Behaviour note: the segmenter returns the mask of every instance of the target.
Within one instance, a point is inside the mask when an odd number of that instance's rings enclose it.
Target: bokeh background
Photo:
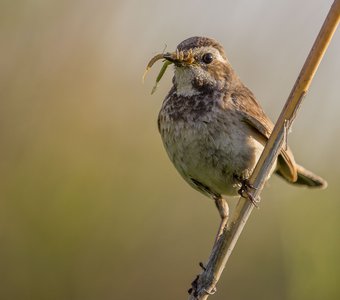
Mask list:
[[[230,60],[242,79],[254,92],[271,118],[276,120],[332,2],[323,0],[187,1],[110,1],[70,0],[48,1],[30,0],[24,1],[2,0],[0,6],[0,299],[102,299],[186,299],[190,283],[200,271],[198,262],[207,260],[219,221],[218,214],[212,202],[189,187],[178,175],[166,156],[157,130],[156,119],[162,100],[171,84],[171,71],[165,75],[156,94],[149,95],[161,64],[155,66],[142,86],[141,79],[146,64],[153,55],[162,51],[166,44],[169,51],[185,38],[195,35],[215,37],[224,45]],[[291,187],[279,179],[273,178],[264,191],[260,209],[254,211],[238,243],[212,299],[310,299],[340,299],[340,251],[339,118],[340,34],[338,30],[321,64],[289,138],[297,160],[329,180],[329,188],[323,192]]]

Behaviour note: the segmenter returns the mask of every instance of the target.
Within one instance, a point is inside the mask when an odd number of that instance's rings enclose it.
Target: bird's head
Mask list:
[[[185,40],[178,45],[175,52],[163,54],[163,58],[174,64],[175,68],[174,75],[174,84],[178,95],[187,96],[203,93],[208,93],[214,91],[220,91],[227,87],[230,77],[233,72],[231,67],[226,57],[223,47],[214,39],[203,37],[192,37]]]

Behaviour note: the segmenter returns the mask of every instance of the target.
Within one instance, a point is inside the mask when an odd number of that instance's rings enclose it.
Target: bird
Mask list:
[[[190,186],[212,199],[215,203],[221,218],[217,239],[221,235],[227,223],[229,214],[228,197],[233,197],[238,195],[252,173],[268,139],[274,127],[273,123],[265,113],[253,93],[242,82],[232,67],[221,44],[213,38],[195,36],[184,40],[177,46],[176,51],[164,53],[157,56],[149,63],[149,67],[158,59],[162,58],[169,64],[174,64],[174,74],[171,88],[164,100],[158,116],[158,128],[166,151],[171,161],[179,173]],[[326,188],[327,183],[324,179],[296,163],[291,150],[288,146],[282,149],[270,173],[278,175],[291,184],[313,188]]]

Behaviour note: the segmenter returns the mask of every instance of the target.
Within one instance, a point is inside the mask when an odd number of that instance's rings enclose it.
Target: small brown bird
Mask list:
[[[173,85],[164,101],[158,119],[158,127],[166,150],[170,159],[180,174],[191,186],[214,200],[221,216],[220,234],[226,224],[228,215],[228,206],[223,196],[236,196],[242,184],[251,174],[273,129],[273,124],[264,112],[253,94],[241,81],[230,64],[221,45],[214,39],[203,37],[192,37],[180,43],[175,52],[162,54],[155,59],[163,58],[174,65]],[[272,171],[290,183],[316,188],[326,188],[326,181],[296,163],[290,149],[282,149],[275,165]]]

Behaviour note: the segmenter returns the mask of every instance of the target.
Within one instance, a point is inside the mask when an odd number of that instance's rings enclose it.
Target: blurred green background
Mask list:
[[[0,286],[0,299],[123,299],[186,299],[190,283],[200,270],[198,262],[207,260],[219,221],[218,214],[212,202],[189,187],[178,175],[166,156],[157,130],[156,119],[162,100],[171,84],[171,71],[166,74],[154,96],[149,95],[160,65],[156,64],[143,86],[140,81],[146,64],[153,55],[162,51],[166,43],[169,51],[185,38],[195,35],[215,37],[224,45],[230,60],[242,79],[254,92],[272,119],[276,120],[332,2],[320,0],[240,1],[79,1],[21,1],[1,0],[0,5]],[[339,182],[340,125],[339,112],[340,36],[337,32],[319,69],[289,138],[297,160],[328,180],[329,188],[324,191],[314,191],[292,187],[274,177],[264,191],[260,209],[254,211],[218,285],[218,293],[211,299],[340,299]]]

